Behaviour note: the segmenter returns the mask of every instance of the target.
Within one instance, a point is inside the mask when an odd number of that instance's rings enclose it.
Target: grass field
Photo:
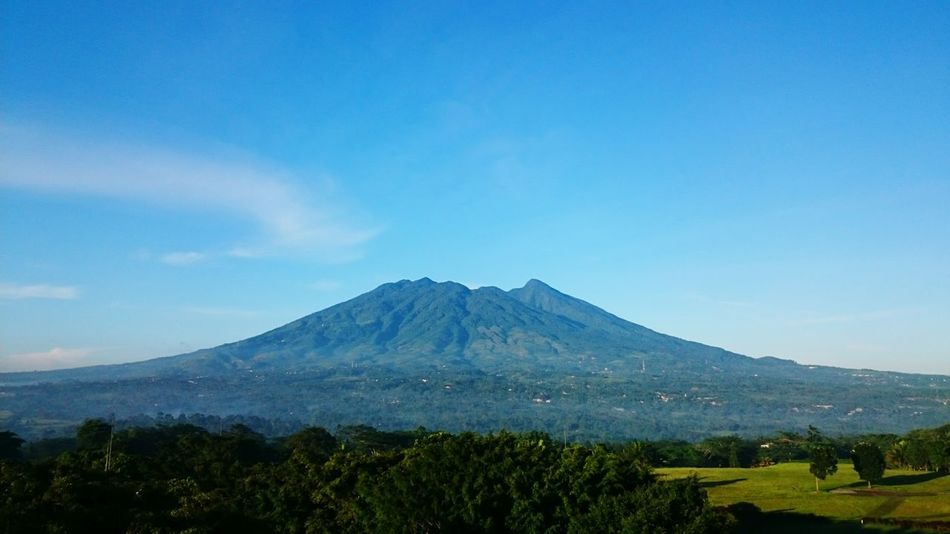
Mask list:
[[[816,494],[813,476],[808,472],[808,463],[785,463],[763,468],[660,468],[656,470],[661,476],[676,478],[696,475],[706,490],[713,505],[726,505],[742,502],[752,503],[762,510],[771,521],[768,529],[774,531],[772,523],[789,523],[787,531],[793,532],[803,526],[790,524],[800,520],[806,523],[820,523],[812,515],[831,519],[816,529],[808,525],[810,532],[848,532],[861,530],[859,519],[865,518],[884,518],[890,520],[911,520],[917,522],[950,522],[950,476],[906,470],[888,470],[883,480],[868,492],[865,482],[859,481],[848,460],[841,460],[838,473],[818,484],[822,492]],[[914,532],[909,530],[876,526],[873,530],[896,532]]]

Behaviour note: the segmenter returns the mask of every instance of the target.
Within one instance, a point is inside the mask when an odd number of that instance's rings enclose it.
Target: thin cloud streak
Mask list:
[[[322,191],[302,187],[296,177],[287,171],[252,162],[219,159],[149,146],[91,139],[87,136],[62,134],[42,128],[0,122],[0,141],[4,163],[0,173],[0,186],[47,192],[94,195],[189,209],[222,211],[258,222],[262,235],[248,243],[236,243],[233,250],[244,253],[225,255],[233,257],[246,257],[295,253],[326,255],[333,259],[341,252],[346,257],[353,257],[351,250],[379,234],[378,228],[361,228],[348,221],[344,213],[330,207],[332,181],[322,176]],[[307,198],[310,192],[318,194],[321,198]]]
[[[320,292],[330,292],[335,291],[341,288],[341,285],[339,281],[328,279],[323,279],[312,283],[308,285],[309,289]]]
[[[201,262],[208,259],[207,254],[191,251],[186,252],[174,252],[163,255],[161,260],[164,264],[175,266],[186,266]]]
[[[60,286],[44,284],[30,285],[23,285],[4,283],[0,283],[0,299],[9,300],[38,299],[69,300],[73,300],[79,298],[79,289],[74,286]]]

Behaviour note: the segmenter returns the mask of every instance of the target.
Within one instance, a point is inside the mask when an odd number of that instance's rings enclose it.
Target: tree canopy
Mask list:
[[[882,478],[885,470],[885,461],[884,456],[880,448],[875,444],[867,442],[859,442],[855,446],[851,454],[854,469],[858,474],[861,479],[867,481],[869,487],[875,482]]]
[[[215,433],[192,425],[124,429],[114,433],[112,451],[107,447],[111,426],[95,419],[78,427],[74,449],[43,460],[0,461],[0,487],[5,488],[0,506],[6,532],[291,532],[583,532],[602,531],[722,532],[728,517],[711,509],[697,480],[659,481],[653,474],[642,446],[564,445],[542,433],[452,434],[423,430],[387,433],[368,427],[341,428],[336,437],[319,428],[309,428],[272,442],[242,424]],[[107,455],[111,453],[112,469],[103,470]]]
[[[827,476],[834,475],[837,471],[837,465],[838,461],[837,452],[833,445],[825,443],[819,443],[812,446],[810,452],[810,463],[809,472],[815,476],[816,493],[819,491],[818,480],[825,480]]]

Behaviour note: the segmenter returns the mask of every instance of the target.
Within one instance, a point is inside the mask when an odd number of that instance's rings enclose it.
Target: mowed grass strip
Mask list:
[[[883,480],[874,486],[872,494],[865,492],[866,484],[859,480],[848,459],[841,459],[838,473],[819,483],[820,493],[815,493],[814,477],[810,474],[808,462],[784,463],[762,468],[659,468],[655,470],[659,475],[671,478],[680,478],[696,475],[705,488],[713,505],[727,505],[739,502],[750,502],[765,512],[780,511],[818,515],[834,519],[855,520],[865,517],[878,517],[924,521],[950,521],[950,476],[907,470],[887,470]],[[831,490],[854,490],[856,494],[832,493]]]

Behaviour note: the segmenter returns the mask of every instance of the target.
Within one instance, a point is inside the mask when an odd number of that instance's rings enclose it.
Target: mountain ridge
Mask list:
[[[844,371],[870,370],[799,364],[795,360],[773,356],[751,357],[722,348],[661,333],[619,317],[583,300],[561,292],[540,280],[532,278],[523,286],[506,291],[494,286],[471,288],[453,281],[437,282],[424,276],[417,280],[404,279],[382,284],[374,289],[254,336],[191,352],[131,362],[42,371],[24,371],[0,373],[0,384],[48,380],[115,379],[170,374],[223,373],[243,369],[261,369],[315,367],[374,362],[373,358],[390,353],[407,355],[449,357],[456,366],[471,367],[472,361],[466,361],[466,349],[474,349],[476,359],[504,350],[508,336],[513,330],[522,343],[507,343],[512,354],[569,352],[557,335],[535,337],[532,344],[523,331],[544,323],[550,326],[552,322],[564,332],[588,336],[603,335],[615,342],[617,335],[628,339],[606,353],[617,364],[617,358],[632,354],[641,359],[632,363],[643,366],[643,359],[683,354],[723,363],[746,363],[773,366]],[[522,316],[521,320],[508,321],[508,331],[475,323],[486,305],[498,307],[499,301],[507,305],[505,312]],[[350,324],[327,337],[322,329],[328,320]],[[310,340],[311,346],[286,346],[288,334]],[[345,335],[370,337],[372,342],[355,343],[339,338]],[[442,315],[436,319],[418,314],[434,308]],[[871,370],[906,375],[937,376],[941,375]],[[596,357],[591,350],[580,350],[573,353]],[[400,334],[401,326],[408,321],[411,331]],[[446,309],[446,304],[454,305],[457,309]]]
[[[479,365],[490,354],[498,355],[508,349],[512,355],[544,354],[551,358],[557,355],[593,356],[593,350],[579,347],[595,336],[606,338],[620,347],[609,351],[614,358],[624,351],[643,356],[652,352],[700,352],[718,359],[734,357],[756,360],[724,349],[663,334],[616,316],[598,307],[559,291],[537,279],[531,279],[524,286],[506,291],[493,286],[472,289],[453,281],[437,282],[425,277],[414,281],[406,279],[383,284],[370,291],[249,338],[187,353],[134,362],[47,371],[26,371],[37,376],[81,376],[95,371],[118,377],[152,373],[189,372],[217,373],[236,369],[317,366],[370,361],[387,353],[449,358],[457,365]]]

